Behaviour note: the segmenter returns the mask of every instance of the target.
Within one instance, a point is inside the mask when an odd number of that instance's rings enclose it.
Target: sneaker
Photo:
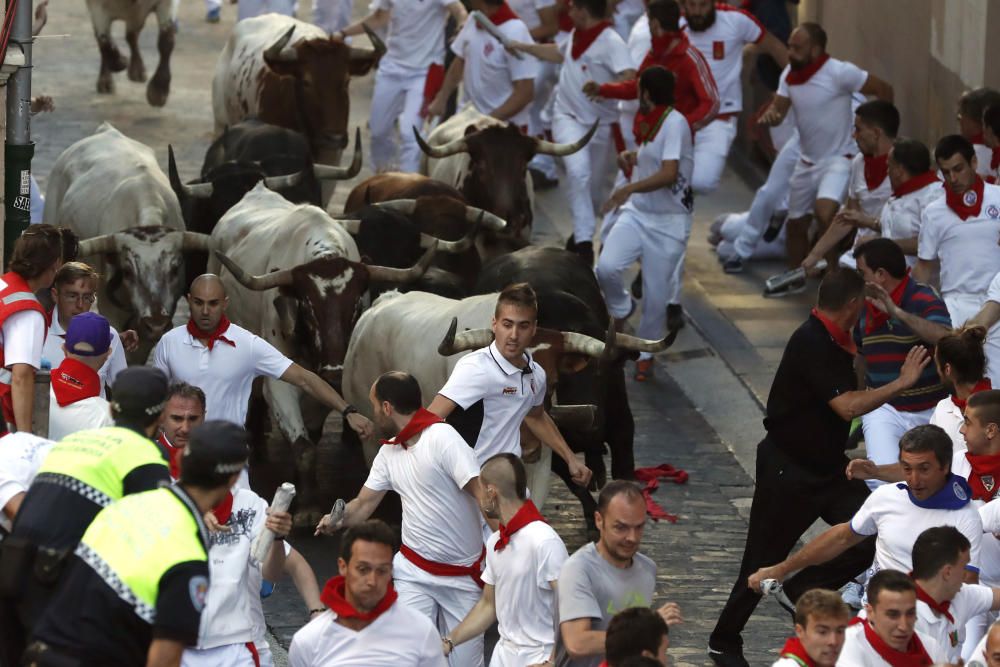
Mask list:
[[[736,652],[725,652],[716,650],[709,647],[708,654],[713,663],[719,667],[751,667],[740,651]]]
[[[647,359],[641,359],[636,362],[636,369],[634,379],[638,382],[644,382],[652,378],[654,374],[654,360],[651,358]]]
[[[790,283],[778,291],[770,292],[765,291],[763,295],[766,298],[780,298],[803,292],[806,288],[806,278],[801,279]]]
[[[778,236],[785,221],[784,217],[773,216],[771,219],[762,237],[765,242],[769,243],[774,241]]]
[[[856,611],[861,609],[864,590],[863,586],[859,583],[855,581],[851,581],[842,588],[840,592],[843,600],[846,604]]]
[[[559,183],[558,178],[551,178],[539,169],[533,167],[529,167],[529,172],[531,176],[534,190],[539,191],[552,189],[558,187]]]
[[[738,256],[725,260],[722,265],[723,271],[728,274],[739,274],[743,272],[744,268],[743,260]]]
[[[206,14],[205,21],[208,23],[217,23],[220,21],[221,13],[221,7],[216,7],[208,10]]]
[[[685,320],[682,306],[679,304],[668,304],[666,321],[668,333],[682,329],[685,325]]]

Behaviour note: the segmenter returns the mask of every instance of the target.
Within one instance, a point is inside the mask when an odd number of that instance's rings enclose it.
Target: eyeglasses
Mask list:
[[[87,305],[92,305],[96,300],[96,296],[92,293],[78,293],[69,292],[65,293],[60,293],[60,298],[68,302],[77,303],[81,302]]]

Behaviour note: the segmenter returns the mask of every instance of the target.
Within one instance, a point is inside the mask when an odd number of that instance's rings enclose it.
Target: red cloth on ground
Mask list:
[[[654,521],[664,519],[672,523],[676,523],[678,517],[668,512],[652,498],[652,494],[659,486],[660,479],[668,479],[677,484],[686,483],[689,477],[686,471],[675,468],[668,464],[662,464],[658,466],[637,468],[634,472],[636,479],[645,484],[641,491],[646,501],[647,513]]]

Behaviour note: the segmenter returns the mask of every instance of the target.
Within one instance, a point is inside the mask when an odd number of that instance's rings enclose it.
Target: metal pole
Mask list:
[[[33,13],[32,0],[17,0],[8,51],[19,48],[24,52],[24,64],[8,79],[6,104],[7,118],[5,153],[6,171],[4,181],[5,197],[4,250],[5,265],[15,241],[30,223],[30,171],[34,148],[30,135],[30,118],[32,50],[33,37],[32,32]]]

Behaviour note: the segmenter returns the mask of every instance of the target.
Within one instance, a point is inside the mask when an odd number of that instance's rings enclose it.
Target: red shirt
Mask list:
[[[701,53],[691,45],[684,33],[673,33],[668,37],[654,38],[652,47],[639,67],[639,73],[651,66],[659,65],[671,71],[675,76],[674,107],[684,115],[695,132],[716,118],[720,105],[719,94],[708,64]],[[608,83],[600,85],[600,95],[614,99],[636,99],[638,95],[638,79],[628,81]],[[671,40],[675,42],[670,49],[658,48],[658,42]]]

